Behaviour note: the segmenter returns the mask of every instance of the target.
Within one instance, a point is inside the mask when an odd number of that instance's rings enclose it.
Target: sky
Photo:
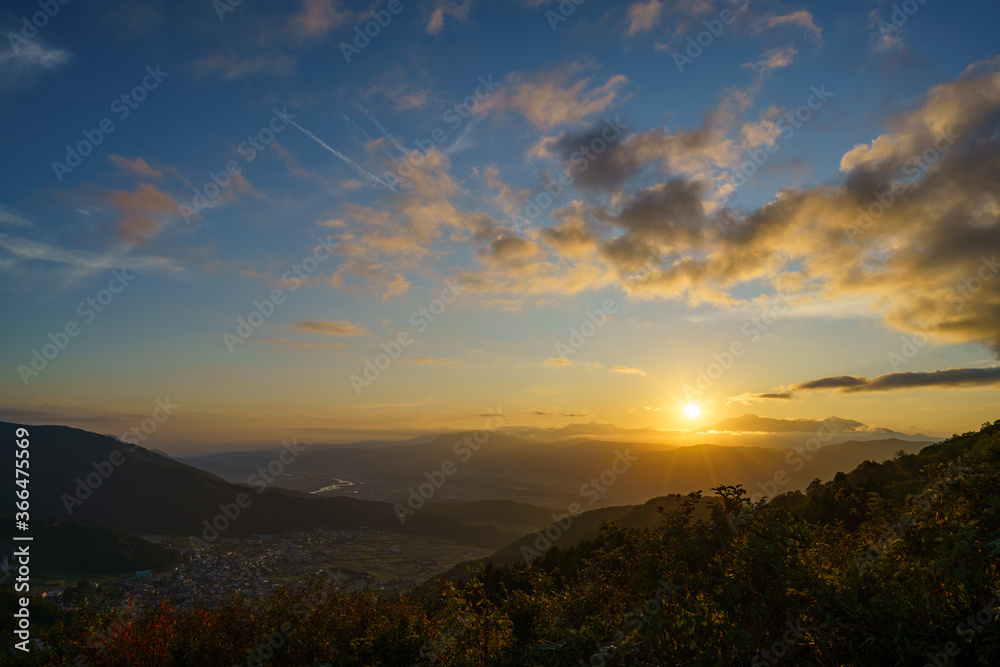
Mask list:
[[[449,428],[479,428],[498,412],[508,425],[554,426],[607,421],[626,428],[695,429],[744,412],[779,418],[842,417],[903,431],[943,435],[968,431],[1000,416],[1000,265],[1000,43],[995,2],[792,2],[697,0],[619,2],[441,0],[353,3],[340,0],[53,2],[7,2],[0,19],[0,236],[0,420],[71,425],[108,434],[144,428],[148,444],[203,443],[206,448],[284,439],[330,442]]]

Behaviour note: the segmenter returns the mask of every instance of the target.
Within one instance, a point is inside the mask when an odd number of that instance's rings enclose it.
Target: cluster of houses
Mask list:
[[[321,547],[334,543],[351,546],[372,534],[384,532],[361,528],[348,531],[325,529],[219,540],[205,548],[191,549],[182,537],[152,536],[146,538],[180,552],[179,563],[170,571],[139,570],[128,576],[96,584],[94,590],[100,598],[120,606],[129,605],[139,608],[165,601],[182,606],[215,604],[238,594],[250,596],[267,596],[280,586],[321,573],[331,577],[343,590],[373,589],[387,592],[405,590],[441,570],[436,561],[415,563],[412,576],[386,581],[376,581],[372,575],[339,568],[335,570],[323,567],[325,560],[313,554]],[[45,598],[68,608],[81,603],[75,588],[54,588],[44,593]],[[404,555],[400,548],[389,545],[384,553],[387,558]]]

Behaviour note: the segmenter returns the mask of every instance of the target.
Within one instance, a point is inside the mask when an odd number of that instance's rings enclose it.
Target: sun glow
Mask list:
[[[689,419],[694,419],[698,418],[701,414],[701,408],[699,404],[695,403],[689,403],[684,406],[683,410],[685,415]]]

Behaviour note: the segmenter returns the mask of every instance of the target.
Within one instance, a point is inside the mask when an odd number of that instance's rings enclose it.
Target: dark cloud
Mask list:
[[[542,229],[540,234],[543,240],[567,255],[593,248],[599,240],[599,234],[594,225],[577,216],[576,206],[571,205],[552,214],[551,217],[558,221],[555,226]]]
[[[834,389],[852,388],[865,385],[869,380],[863,377],[855,376],[842,375],[811,380],[794,386],[794,390]]]
[[[671,244],[681,241],[686,245],[697,244],[703,237],[703,231],[707,221],[702,199],[706,189],[700,182],[675,180],[663,183],[641,191],[627,201],[618,215],[605,217],[607,221],[635,235]]]
[[[617,190],[644,165],[624,148],[624,134],[607,141],[613,134],[606,123],[602,124],[579,132],[566,132],[559,136],[554,144],[555,150],[567,170],[574,175],[575,182],[587,188],[606,191]],[[605,145],[605,149],[599,153],[589,150],[597,139],[596,146]]]
[[[762,399],[767,399],[786,400],[792,398],[792,392],[772,392],[770,393],[763,393],[752,395],[757,398]]]
[[[1000,383],[1000,367],[988,367],[984,368],[958,368],[939,370],[928,372],[906,372],[885,374],[868,381],[864,385],[846,390],[852,392],[860,392],[889,391],[915,388],[936,387],[942,387],[987,386]]]
[[[780,391],[765,393],[744,394],[733,399],[743,402],[755,400],[774,399],[791,399],[796,392],[801,392],[834,389],[841,393],[860,393],[894,391],[923,388],[953,388],[991,386],[1000,383],[1000,366],[976,368],[955,368],[923,372],[898,372],[885,374],[872,378],[845,375],[820,378],[794,385],[790,391]]]

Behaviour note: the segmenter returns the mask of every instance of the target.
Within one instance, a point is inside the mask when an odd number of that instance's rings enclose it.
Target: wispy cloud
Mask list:
[[[289,19],[289,24],[294,32],[305,38],[319,38],[325,35],[328,31],[347,24],[360,18],[359,14],[343,8],[340,3],[335,0],[304,0],[300,10]]]
[[[382,180],[348,157],[328,145],[311,132],[307,130],[294,121],[289,119],[288,122],[293,125],[310,138],[344,162],[358,173],[370,180],[378,183],[392,191],[396,192],[395,188]]]
[[[260,338],[261,341],[266,342],[285,345],[302,349],[310,349],[314,348],[325,349],[338,349],[345,348],[347,344],[341,343],[314,343],[293,341],[287,338],[273,337]]]
[[[571,83],[570,81],[580,68],[574,64],[549,73],[528,77],[515,74],[510,75],[504,85],[476,107],[475,114],[497,113],[511,110],[519,112],[538,129],[545,131],[560,125],[579,122],[610,107],[617,99],[628,78],[623,75],[614,75],[602,84],[593,87],[591,78],[583,78]]]
[[[238,79],[253,75],[265,75],[275,77],[287,77],[293,74],[295,67],[295,58],[284,54],[272,55],[260,55],[250,58],[242,58],[232,55],[217,54],[200,59],[194,63],[193,67],[198,74],[204,75],[219,74],[229,79]]]
[[[452,365],[458,363],[456,360],[447,359],[431,358],[420,356],[413,357],[407,357],[403,360],[412,363],[432,365]]]
[[[646,371],[636,368],[627,366],[615,365],[611,368],[612,372],[627,374],[631,374],[643,376],[647,375]]]
[[[626,35],[631,36],[651,30],[659,23],[661,14],[663,7],[663,3],[659,0],[650,0],[647,2],[635,2],[630,6],[627,16],[628,26],[626,30]]]
[[[469,12],[472,0],[434,0],[427,26],[427,34],[438,35],[443,31],[448,18],[454,19],[457,23],[463,23],[468,22]]]
[[[53,72],[69,62],[72,58],[69,51],[59,48],[44,46],[37,37],[31,41],[18,44],[0,52],[0,91],[6,91],[29,83],[42,74],[49,72]]]
[[[123,170],[146,178],[159,179],[163,176],[163,171],[156,169],[149,165],[147,161],[140,157],[131,158],[127,158],[111,153],[108,157],[111,162]]]
[[[817,25],[813,16],[808,10],[799,10],[786,15],[777,15],[765,17],[761,20],[761,24],[760,29],[768,29],[789,26],[801,28],[811,35],[816,42],[822,42],[822,29]]]
[[[173,258],[163,256],[130,254],[131,246],[127,244],[120,244],[106,253],[69,249],[37,241],[15,237],[0,237],[0,248],[11,254],[15,259],[2,265],[9,273],[20,274],[28,272],[30,262],[45,262],[65,266],[65,271],[60,276],[59,280],[63,288],[72,288],[81,280],[99,272],[120,269],[162,275],[181,276],[187,273],[184,264]],[[51,278],[50,269],[45,269],[46,276]]]
[[[307,321],[298,323],[294,326],[297,330],[319,333],[328,335],[349,336],[367,336],[371,332],[360,325],[345,321]]]
[[[7,206],[0,204],[0,224],[4,224],[14,226],[30,226],[34,223],[20,215],[17,211]]]
[[[793,396],[792,392],[784,391],[779,392],[746,393],[727,398],[727,404],[737,403],[746,404],[768,400],[791,400]]]
[[[794,45],[790,44],[786,46],[774,48],[766,51],[758,61],[743,64],[742,67],[748,68],[752,69],[760,75],[767,74],[774,70],[792,65],[797,55],[797,50]]]

